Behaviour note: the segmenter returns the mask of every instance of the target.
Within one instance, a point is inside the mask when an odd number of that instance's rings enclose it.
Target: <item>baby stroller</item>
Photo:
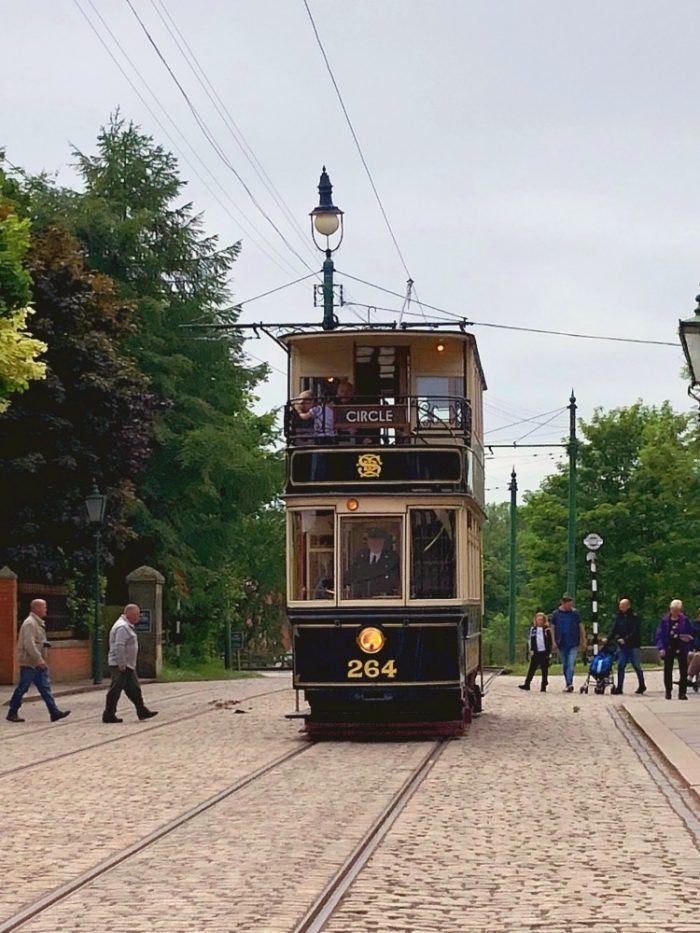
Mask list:
[[[598,694],[604,694],[607,687],[614,686],[613,669],[617,654],[617,647],[613,644],[606,644],[590,661],[588,673],[586,680],[580,688],[580,693],[588,693],[591,680],[595,681],[594,692]]]

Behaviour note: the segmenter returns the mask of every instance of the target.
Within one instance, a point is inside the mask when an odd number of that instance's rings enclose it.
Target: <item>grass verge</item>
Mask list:
[[[251,671],[226,670],[220,660],[210,660],[196,663],[188,662],[186,666],[178,667],[172,664],[163,664],[159,681],[166,682],[206,681],[254,678],[259,677],[258,673]]]

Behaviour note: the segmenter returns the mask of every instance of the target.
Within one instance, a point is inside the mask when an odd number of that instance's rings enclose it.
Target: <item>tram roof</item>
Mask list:
[[[331,330],[309,327],[275,335],[278,342],[287,347],[293,344],[337,340],[341,338],[352,338],[353,342],[359,339],[377,342],[382,339],[391,338],[391,346],[409,346],[417,339],[434,339],[439,332],[440,337],[458,340],[471,346],[481,379],[483,389],[487,388],[486,382],[476,340],[473,334],[466,332],[458,327],[421,326],[399,327],[388,325],[344,325],[340,324]]]

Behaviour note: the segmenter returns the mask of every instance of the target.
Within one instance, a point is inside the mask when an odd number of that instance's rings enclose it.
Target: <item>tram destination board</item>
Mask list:
[[[335,449],[316,450],[312,448],[293,451],[290,460],[289,486],[294,487],[323,484],[361,487],[371,485],[408,485],[425,484],[457,486],[465,482],[466,465],[459,450],[368,448],[364,450],[356,448],[351,450]]]

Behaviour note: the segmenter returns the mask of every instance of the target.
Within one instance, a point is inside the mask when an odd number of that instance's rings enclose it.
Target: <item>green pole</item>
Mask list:
[[[226,670],[232,669],[232,650],[231,627],[231,623],[230,619],[227,619],[225,629],[224,654],[224,665]]]
[[[515,646],[516,600],[517,596],[516,587],[517,532],[517,484],[515,468],[513,467],[509,489],[511,494],[510,503],[510,569],[508,650],[508,660],[511,665],[515,662]]]
[[[97,524],[95,535],[95,572],[94,589],[95,597],[94,622],[92,653],[92,664],[93,684],[100,684],[102,681],[102,674],[100,609],[101,598],[99,565],[100,557],[100,528]]]
[[[569,407],[570,421],[570,427],[568,448],[569,464],[568,529],[567,562],[567,583],[566,588],[575,601],[576,597],[576,477],[577,455],[576,420],[576,399],[572,388]]]
[[[323,278],[323,302],[324,310],[322,326],[324,330],[331,330],[335,328],[335,320],[333,312],[334,299],[333,284],[334,265],[331,256],[331,250],[326,250],[326,258],[322,266]]]

